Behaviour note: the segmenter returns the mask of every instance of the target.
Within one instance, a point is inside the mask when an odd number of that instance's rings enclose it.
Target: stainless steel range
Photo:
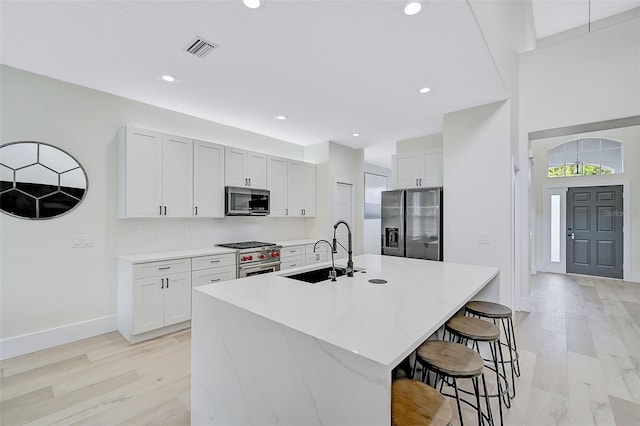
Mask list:
[[[219,246],[229,248],[236,249],[237,253],[237,277],[239,278],[272,272],[280,270],[280,251],[282,247],[273,243],[269,243],[254,241],[249,241],[245,242],[217,244]]]

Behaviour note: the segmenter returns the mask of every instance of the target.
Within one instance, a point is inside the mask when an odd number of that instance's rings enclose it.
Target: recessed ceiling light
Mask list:
[[[421,9],[421,4],[418,2],[414,1],[406,4],[404,8],[404,13],[409,16],[415,15],[415,14],[419,13]]]
[[[261,1],[259,0],[243,0],[244,5],[249,8],[251,9],[255,9],[261,6]]]
[[[170,75],[161,75],[161,79],[167,82],[175,82],[176,80],[176,78],[174,76]]]
[[[274,118],[278,120],[279,120],[283,121],[288,119],[288,116],[282,115],[276,115]]]
[[[353,133],[352,135],[353,137],[357,137],[361,135],[358,133]]]
[[[427,93],[431,91],[431,89],[427,87],[424,87],[419,90],[419,93],[423,94]]]

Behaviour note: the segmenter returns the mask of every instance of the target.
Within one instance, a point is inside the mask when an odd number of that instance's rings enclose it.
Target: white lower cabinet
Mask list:
[[[299,245],[297,246],[293,246],[283,247],[280,252],[281,270],[286,270],[294,268],[305,265],[305,245]]]
[[[120,260],[118,275],[118,327],[123,336],[132,343],[154,337],[158,335],[188,327],[191,316],[191,258],[150,262],[133,263]]]
[[[236,254],[225,254],[223,255],[215,255],[192,258],[192,287],[236,279]]]
[[[328,246],[324,243],[317,246],[316,252],[314,252],[314,244],[299,245],[291,246],[284,246],[281,250],[281,270],[285,270],[327,261],[329,257]]]
[[[145,278],[134,281],[133,304],[133,319],[132,334],[139,334],[171,325],[190,320],[191,316],[191,286],[190,273],[175,274],[158,277]]]
[[[159,261],[130,261],[122,258],[118,260],[118,330],[131,343],[135,343],[153,338],[165,334],[190,327],[192,287],[228,280],[236,278],[236,253],[227,253],[203,256],[179,258]]]

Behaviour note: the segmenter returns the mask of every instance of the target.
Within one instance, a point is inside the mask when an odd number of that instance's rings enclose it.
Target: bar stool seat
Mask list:
[[[488,344],[491,352],[491,359],[483,359],[483,361],[490,361],[491,365],[487,367],[496,373],[496,377],[497,393],[488,395],[485,392],[485,396],[492,397],[496,397],[499,404],[500,424],[503,425],[503,415],[502,402],[504,397],[505,404],[509,409],[510,405],[508,386],[500,342],[500,328],[491,322],[473,317],[463,316],[454,316],[445,323],[445,330],[449,332],[452,337],[457,337],[459,343],[467,344],[468,341],[472,341],[472,347],[480,353],[479,342],[484,342]],[[499,366],[502,366],[502,375],[499,370]]]
[[[511,318],[512,314],[512,310],[508,307],[497,303],[485,301],[469,301],[465,306],[465,310],[470,313],[476,315],[488,318]]]
[[[465,403],[476,409],[478,417],[477,424],[484,424],[483,419],[491,420],[490,407],[487,396],[486,385],[483,372],[484,368],[484,362],[481,356],[475,351],[461,344],[436,340],[428,340],[419,347],[416,352],[416,362],[423,366],[422,380],[428,379],[428,372],[433,371],[436,375],[436,387],[439,375],[441,379],[440,390],[441,394],[445,381],[455,389],[455,395],[445,395],[457,398],[456,399],[460,424],[464,424],[461,407],[461,403]],[[457,379],[471,379],[474,388],[475,404],[460,397]],[[485,399],[485,405],[488,411],[486,415],[482,413],[478,377],[482,377]]]
[[[460,336],[471,340],[486,341],[494,341],[500,339],[500,331],[497,326],[490,322],[471,317],[455,316],[448,320],[445,326],[448,331]]]
[[[500,344],[508,349],[509,359],[505,359],[504,362],[509,363],[511,368],[510,398],[515,398],[516,394],[516,387],[515,378],[520,376],[519,354],[517,349],[517,345],[513,323],[513,313],[511,309],[504,305],[492,302],[484,301],[469,301],[465,306],[465,310],[466,314],[482,318],[487,318],[492,320],[494,324],[501,326],[504,334],[504,339]]]
[[[394,382],[392,386],[391,408],[392,426],[424,426],[428,425],[439,426],[446,426],[451,424],[453,417],[453,411],[448,401],[435,389],[419,381],[407,379],[399,379]]]

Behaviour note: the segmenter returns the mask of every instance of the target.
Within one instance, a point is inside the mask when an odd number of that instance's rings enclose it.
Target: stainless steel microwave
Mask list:
[[[242,187],[231,187],[227,186],[225,189],[225,216],[237,216],[241,215],[248,216],[267,216],[270,212],[270,190],[254,189]]]

